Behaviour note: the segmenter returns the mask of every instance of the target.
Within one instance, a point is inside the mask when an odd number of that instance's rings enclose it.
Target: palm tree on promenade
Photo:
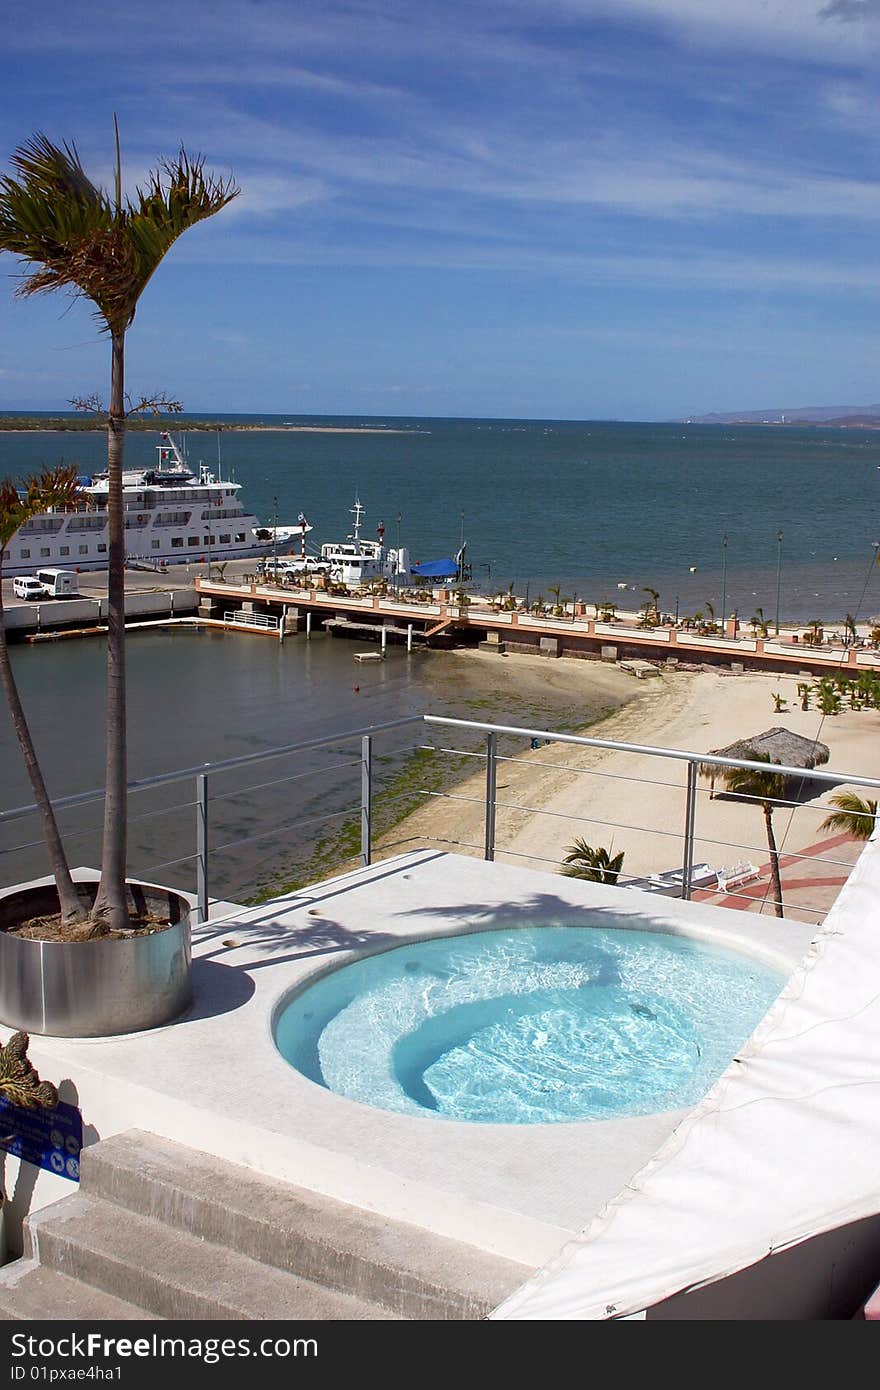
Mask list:
[[[780,918],[784,916],[778,853],[772,821],[773,803],[784,798],[787,790],[787,778],[783,775],[769,770],[774,764],[766,753],[754,753],[749,760],[768,764],[767,770],[732,768],[723,770],[721,777],[728,791],[760,802],[764,817],[770,858],[772,888],[776,915]]]
[[[26,521],[53,508],[62,509],[74,503],[79,487],[76,465],[48,469],[24,479],[20,490],[12,479],[0,480],[0,680],[8,706],[12,724],[24,761],[42,826],[50,868],[56,882],[63,923],[67,925],[84,918],[86,914],[74,884],[53,809],[39,763],[11,664],[6,638],[2,591],[2,569],[7,547],[13,536]]]
[[[838,809],[822,821],[820,829],[843,832],[858,840],[867,841],[874,832],[877,822],[878,801],[874,800],[864,799],[854,792],[842,791],[832,796],[829,803]]]
[[[124,595],[125,531],[122,478],[125,431],[125,343],[140,297],[168,250],[185,231],[219,211],[240,192],[233,182],[206,174],[202,157],[191,158],[184,149],[151,173],[131,197],[123,195],[119,131],[114,118],[116,138],[115,187],[112,196],[92,182],[85,172],[74,144],[58,146],[40,133],[18,148],[10,160],[16,176],[0,177],[0,250],[12,253],[27,267],[16,293],[23,297],[65,289],[92,302],[98,322],[111,341],[111,381],[108,420],[108,607],[105,795],[101,876],[93,913],[114,930],[126,927],[127,781]]]

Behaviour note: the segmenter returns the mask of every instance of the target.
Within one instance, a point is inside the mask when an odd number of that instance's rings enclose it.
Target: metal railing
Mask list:
[[[155,871],[193,862],[197,920],[208,920],[213,855],[285,831],[280,824],[214,847],[211,842],[212,806],[222,800],[313,776],[326,776],[326,769],[308,769],[237,791],[216,793],[213,786],[218,775],[289,757],[299,757],[355,741],[359,753],[349,761],[333,764],[330,770],[355,769],[359,772],[359,795],[354,803],[310,819],[316,824],[346,816],[359,822],[359,858],[364,867],[372,863],[375,847],[375,743],[392,732],[408,729],[449,730],[484,740],[482,747],[463,749],[417,743],[410,748],[485,762],[485,782],[481,798],[453,791],[420,789],[420,796],[483,805],[483,844],[420,836],[476,852],[491,862],[497,853],[556,866],[562,861],[498,846],[498,812],[514,811],[669,837],[680,842],[680,897],[691,898],[696,842],[738,852],[753,851],[767,858],[767,849],[697,834],[698,777],[708,769],[768,771],[767,763],[546,730],[422,714],[409,716],[139,779],[129,784],[129,795],[191,781],[195,794],[172,809],[195,809],[194,851],[149,867]],[[680,828],[636,826],[548,809],[498,799],[498,765],[521,760],[500,750],[502,738],[515,743],[569,745],[601,752],[654,758],[685,766],[684,782],[660,782],[685,794]],[[769,770],[787,779],[878,789],[880,779],[842,772],[772,764]],[[535,766],[559,770],[568,775],[634,780],[620,771],[537,761]],[[102,788],[53,800],[57,814],[102,801]],[[816,861],[850,870],[851,862],[782,848],[778,852],[788,861]],[[27,805],[0,812],[0,830],[36,812],[36,806]],[[773,798],[774,806],[828,812],[828,806],[813,807],[795,799]],[[167,809],[146,812],[142,819],[169,815]],[[825,909],[800,905],[801,909],[821,916]],[[2,852],[9,853],[31,848],[38,840]],[[761,801],[738,792],[739,799]]]
[[[241,610],[224,611],[223,618],[224,623],[232,625],[253,627],[271,631],[279,631],[281,624],[281,620],[279,616],[257,612]]]

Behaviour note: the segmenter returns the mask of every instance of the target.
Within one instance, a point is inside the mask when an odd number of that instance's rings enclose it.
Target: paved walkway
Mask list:
[[[779,860],[785,918],[816,923],[823,919],[850,874],[840,861],[852,866],[864,848],[864,843],[843,832],[811,844],[794,854],[780,853]],[[729,892],[704,889],[693,891],[692,898],[697,901],[705,901],[724,908],[775,915],[770,874],[771,868],[769,859],[758,866],[758,878]],[[828,857],[834,861],[829,866]]]

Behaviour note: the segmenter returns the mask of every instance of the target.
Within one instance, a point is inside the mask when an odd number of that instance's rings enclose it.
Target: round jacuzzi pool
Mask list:
[[[419,941],[363,958],[320,977],[283,1005],[275,1022],[275,1041],[283,1057],[305,1077],[343,1096],[389,1111],[461,1121],[527,1124],[621,1118],[694,1105],[721,1073],[782,989],[785,977],[750,956],[698,943],[686,937],[625,929],[550,926],[488,932]]]

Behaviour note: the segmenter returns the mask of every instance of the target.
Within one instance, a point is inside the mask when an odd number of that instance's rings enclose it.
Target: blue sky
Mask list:
[[[875,342],[880,304],[880,0],[567,0],[152,0],[149,8],[46,0],[37,10],[5,12],[1,65],[0,162],[35,131],[75,142],[92,177],[110,180],[113,112],[119,113],[127,178],[133,183],[181,143],[243,188],[237,203],[178,242],[148,288],[129,336],[128,379],[133,391],[166,389],[195,411],[657,419],[721,410],[880,401]],[[0,409],[57,409],[74,395],[106,390],[110,356],[85,307],[56,297],[14,301],[13,260],[2,256],[0,287]]]

